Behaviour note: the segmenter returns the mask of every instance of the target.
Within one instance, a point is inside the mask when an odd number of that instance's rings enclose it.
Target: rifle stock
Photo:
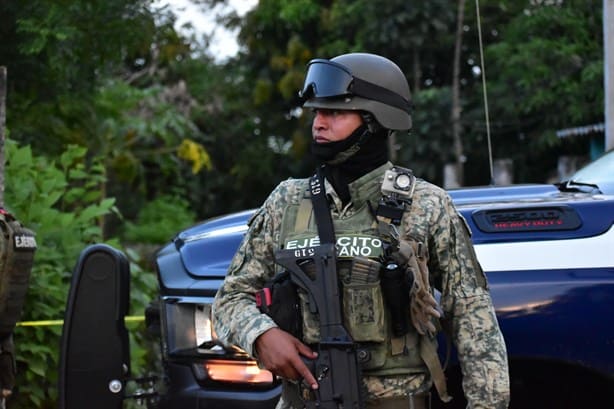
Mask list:
[[[364,409],[364,403],[362,391],[361,375],[356,346],[343,324],[342,306],[336,267],[336,255],[334,243],[326,243],[319,246],[292,250],[279,250],[276,254],[276,262],[285,268],[290,272],[291,280],[308,294],[310,310],[319,313],[320,325],[320,342],[317,346],[318,357],[314,360],[304,360],[318,382],[319,390],[309,390],[310,397],[305,403],[307,409]],[[310,278],[303,270],[300,265],[310,262],[315,264],[315,278]]]

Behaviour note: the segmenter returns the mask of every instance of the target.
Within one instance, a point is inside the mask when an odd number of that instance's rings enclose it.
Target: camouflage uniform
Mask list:
[[[404,215],[402,232],[428,245],[431,282],[441,293],[441,306],[445,315],[451,319],[453,340],[456,346],[463,374],[463,387],[470,408],[506,408],[509,400],[509,384],[506,348],[495,315],[484,274],[478,263],[470,241],[468,227],[456,210],[449,196],[441,188],[419,179],[416,183],[411,210]],[[239,346],[253,356],[255,352],[253,346],[257,337],[277,324],[269,317],[260,313],[255,302],[255,293],[275,274],[274,253],[280,246],[280,226],[283,214],[288,204],[301,198],[307,186],[307,179],[290,179],[279,184],[249,222],[249,229],[230,266],[228,274],[216,297],[213,307],[215,331],[222,342]],[[333,220],[349,217],[358,207],[366,205],[366,199],[376,206],[384,172],[393,166],[389,163],[365,175],[349,185],[353,201],[344,207],[330,184],[326,180],[326,192],[332,198],[331,209]],[[410,376],[381,378],[366,377],[362,380],[367,386],[369,399],[403,395],[429,386],[430,378],[415,374]],[[372,184],[367,190],[373,193],[368,197],[356,198],[357,187],[366,181]],[[290,408],[283,400],[277,407]]]

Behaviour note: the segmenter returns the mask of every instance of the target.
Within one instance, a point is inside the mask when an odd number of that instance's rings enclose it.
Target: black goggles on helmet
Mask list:
[[[303,88],[299,93],[300,98],[304,101],[313,98],[327,98],[349,96],[357,96],[376,101],[398,108],[409,113],[411,106],[410,102],[398,94],[376,84],[355,77],[347,67],[332,61],[324,59],[314,59],[309,62],[306,76]]]

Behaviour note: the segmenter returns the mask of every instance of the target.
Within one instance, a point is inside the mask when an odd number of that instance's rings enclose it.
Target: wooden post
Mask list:
[[[5,134],[6,112],[6,101],[7,79],[7,70],[5,66],[0,66],[0,207],[4,207],[5,176]]]

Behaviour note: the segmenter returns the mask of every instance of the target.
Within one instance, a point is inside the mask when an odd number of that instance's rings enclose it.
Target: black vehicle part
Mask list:
[[[62,336],[59,381],[59,409],[121,409],[125,393],[125,384],[130,371],[129,340],[124,321],[129,306],[129,264],[125,254],[107,245],[98,244],[89,246],[82,251],[74,271],[68,298]]]

